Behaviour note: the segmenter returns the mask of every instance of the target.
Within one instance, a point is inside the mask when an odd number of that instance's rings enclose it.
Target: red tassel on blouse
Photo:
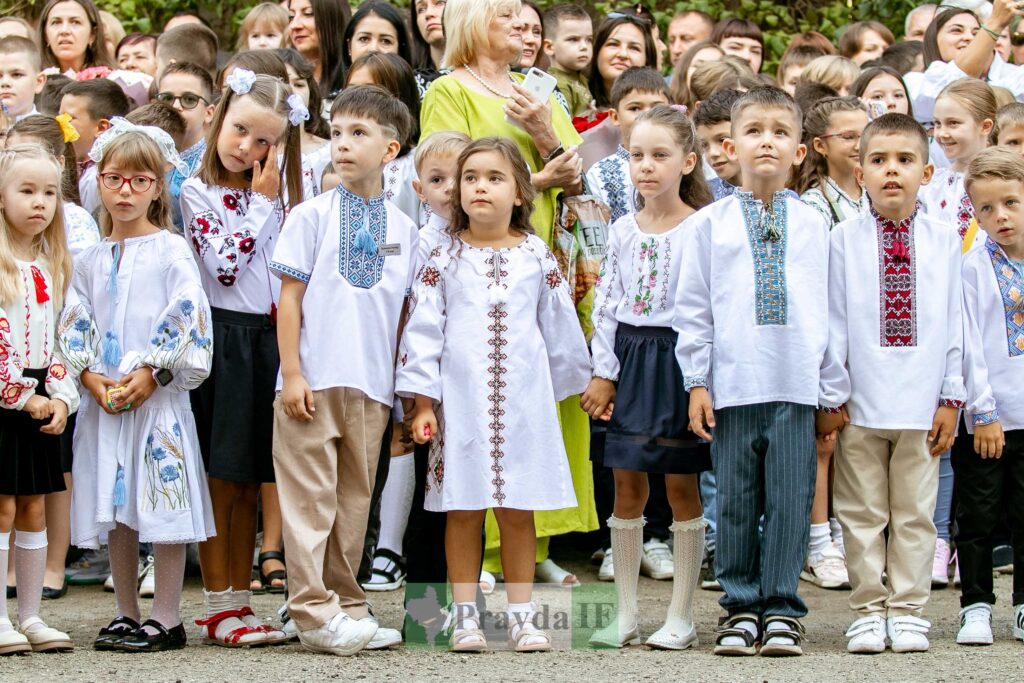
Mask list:
[[[909,261],[910,252],[907,246],[902,240],[896,239],[890,248],[886,250],[896,261]]]
[[[31,266],[31,270],[35,289],[36,300],[39,305],[49,301],[50,298],[47,292],[47,285],[44,277],[41,271],[35,266]]]

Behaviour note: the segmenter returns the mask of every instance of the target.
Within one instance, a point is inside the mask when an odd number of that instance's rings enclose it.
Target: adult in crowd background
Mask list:
[[[99,66],[114,68],[114,63],[107,47],[103,24],[96,6],[91,0],[49,0],[41,13],[38,31],[38,39],[43,67],[57,67],[61,72],[72,71],[76,73],[90,67]]]
[[[288,29],[289,42],[313,65],[313,71],[323,98],[325,112],[344,83],[343,40],[347,21],[352,12],[345,0],[289,0],[288,9],[291,19]]]

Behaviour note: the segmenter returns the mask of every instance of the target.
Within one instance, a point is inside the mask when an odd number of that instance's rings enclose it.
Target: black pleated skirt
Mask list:
[[[684,388],[683,377],[675,357],[676,333],[671,328],[655,327],[638,327],[620,323],[616,332],[615,353],[621,365],[613,414],[608,424],[603,459],[605,467],[664,474],[694,474],[711,469],[710,445],[702,442],[688,430],[688,393]]]
[[[214,340],[211,376],[198,388],[190,393],[201,451],[208,475],[215,478],[242,483],[265,483],[274,481],[272,449],[273,405],[279,362],[276,328],[270,316],[212,308]]]
[[[61,455],[61,436],[44,434],[38,430],[50,420],[33,420],[26,411],[0,409],[0,495],[36,495],[65,491]],[[36,394],[48,399],[45,386],[48,369],[29,369],[22,372],[23,376],[37,380]]]

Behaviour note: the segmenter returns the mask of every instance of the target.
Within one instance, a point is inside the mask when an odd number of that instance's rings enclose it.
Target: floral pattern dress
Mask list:
[[[439,405],[439,434],[432,444],[428,465],[425,507],[433,511],[483,509],[504,507],[527,510],[558,510],[577,506],[567,455],[562,443],[556,401],[583,392],[590,380],[590,365],[585,343],[566,282],[550,250],[534,235],[517,246],[499,250],[475,248],[458,239],[450,248],[436,246],[420,270],[414,288],[410,316],[400,345],[396,392],[403,396],[428,395]]]
[[[142,542],[171,543],[200,542],[215,534],[213,516],[188,391],[199,386],[211,371],[212,353],[211,314],[195,262],[186,241],[166,230],[116,243],[106,240],[83,253],[76,263],[72,286],[76,301],[69,298],[56,333],[73,377],[87,369],[117,380],[138,367],[169,370],[172,376],[167,386],[159,386],[143,406],[109,416],[88,394],[83,398],[74,439],[72,542],[80,547],[97,548],[103,534],[120,522],[138,531]]]

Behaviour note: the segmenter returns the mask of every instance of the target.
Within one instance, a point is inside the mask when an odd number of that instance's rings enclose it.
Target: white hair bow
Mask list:
[[[110,120],[110,127],[98,136],[94,142],[88,154],[89,158],[97,164],[101,163],[107,147],[116,139],[125,133],[134,132],[142,133],[154,141],[158,147],[165,160],[183,174],[188,175],[188,168],[178,154],[174,142],[168,133],[161,129],[154,126],[142,126],[134,124],[122,117],[115,117]]]
[[[288,97],[286,101],[289,107],[288,119],[292,126],[299,126],[310,118],[309,111],[299,94],[293,94]]]
[[[240,68],[235,68],[227,78],[226,83],[236,95],[245,95],[250,91],[257,78],[256,74],[251,70]]]

